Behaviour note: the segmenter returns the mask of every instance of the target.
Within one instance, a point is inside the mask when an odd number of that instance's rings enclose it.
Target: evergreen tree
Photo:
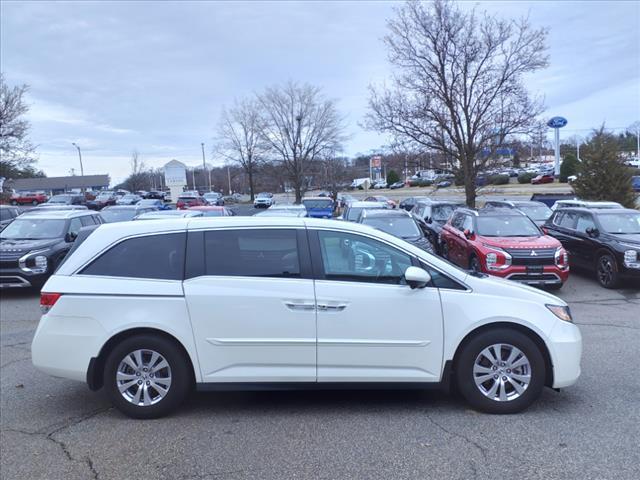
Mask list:
[[[400,181],[400,178],[398,174],[395,170],[390,170],[387,175],[387,179],[386,180],[388,185],[390,185],[399,181]]]
[[[568,177],[573,175],[577,175],[579,171],[580,167],[580,163],[576,157],[573,153],[567,153],[564,157],[560,169],[560,182],[565,183],[568,181]]]
[[[634,208],[636,197],[631,184],[631,172],[618,157],[618,140],[613,134],[605,132],[603,127],[594,132],[591,138],[581,152],[582,162],[580,170],[580,175],[573,185],[576,195],[582,199],[598,201],[616,201],[629,208]]]

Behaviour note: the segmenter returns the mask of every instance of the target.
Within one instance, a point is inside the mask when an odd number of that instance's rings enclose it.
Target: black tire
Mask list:
[[[472,408],[482,412],[496,414],[510,414],[519,412],[525,409],[538,398],[544,386],[546,373],[544,358],[536,343],[526,335],[516,330],[502,327],[482,332],[470,339],[463,347],[457,359],[455,368],[456,380],[459,391]],[[530,367],[530,382],[524,391],[517,397],[504,401],[494,400],[484,395],[475,381],[473,372],[475,361],[483,350],[495,344],[506,344],[516,347],[528,358]],[[503,347],[503,357],[508,355],[508,350]],[[511,389],[511,393],[515,392],[511,383],[506,387]],[[508,390],[500,385],[498,391],[504,388]],[[488,380],[490,386],[492,380]]]
[[[141,334],[127,338],[114,347],[106,359],[104,373],[104,382],[105,388],[112,402],[116,408],[126,415],[133,418],[144,419],[158,418],[166,415],[177,409],[186,398],[193,384],[193,373],[190,368],[188,360],[182,350],[171,340],[158,335],[146,334]],[[160,354],[169,364],[171,375],[171,383],[165,396],[156,403],[147,406],[137,405],[129,401],[120,393],[116,380],[116,374],[121,361],[128,355],[137,350],[151,350]]]
[[[610,253],[601,253],[596,260],[596,277],[601,286],[610,289],[614,289],[618,287],[620,283],[620,277],[616,260]]]

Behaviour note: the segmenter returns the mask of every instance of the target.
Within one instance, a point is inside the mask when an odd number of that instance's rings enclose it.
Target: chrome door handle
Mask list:
[[[315,301],[284,301],[285,306],[291,310],[298,311],[311,311],[315,310]]]
[[[347,304],[334,304],[318,303],[317,306],[318,310],[320,311],[337,312],[342,311],[347,308]]]

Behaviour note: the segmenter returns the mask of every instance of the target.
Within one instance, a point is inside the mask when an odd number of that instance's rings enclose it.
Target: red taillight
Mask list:
[[[40,304],[41,310],[43,314],[48,312],[55,304],[62,294],[58,293],[41,293]]]

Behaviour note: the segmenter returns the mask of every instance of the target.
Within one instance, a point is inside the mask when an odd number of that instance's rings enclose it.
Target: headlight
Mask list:
[[[572,318],[570,310],[568,306],[552,305],[546,303],[546,306],[555,316],[564,321],[572,322]]]
[[[40,254],[47,250],[41,250],[37,251],[30,252],[25,255],[19,259],[19,265],[20,269],[26,272],[34,274],[41,274],[46,272],[48,265],[48,261],[47,257]]]
[[[495,253],[493,252],[486,254],[485,259],[488,270],[495,271],[503,270],[511,266],[512,262],[512,257],[505,251],[496,247],[484,245],[488,248],[490,248],[496,251]]]
[[[638,252],[635,250],[626,250],[624,253],[624,265],[629,268],[640,268],[640,263],[638,263]]]
[[[48,263],[47,257],[45,256],[39,255],[35,257],[35,265],[33,269],[31,270],[35,273],[45,273],[47,269]]]

